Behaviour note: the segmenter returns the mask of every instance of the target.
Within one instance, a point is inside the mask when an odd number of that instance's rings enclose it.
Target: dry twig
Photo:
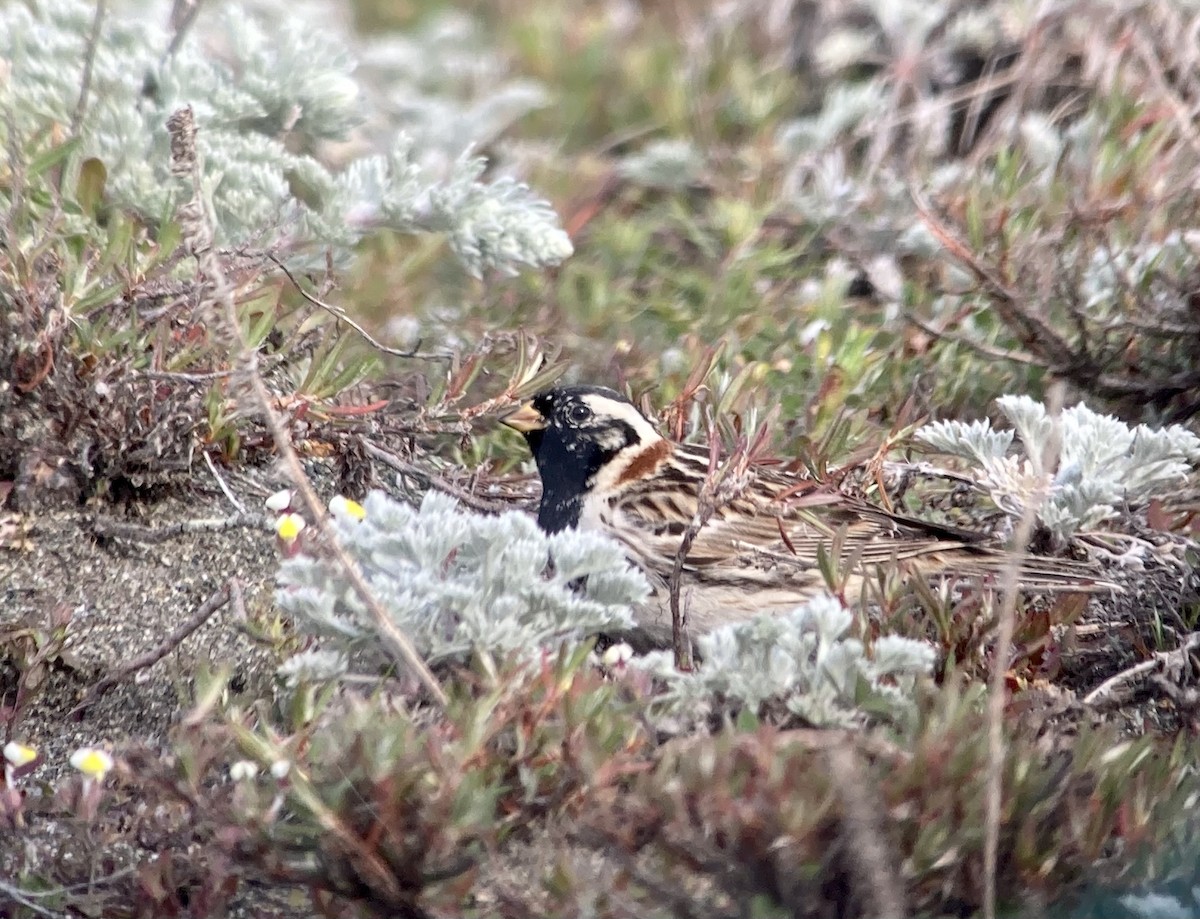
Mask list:
[[[743,437],[724,463],[719,463],[720,440],[715,428],[710,425],[709,436],[709,471],[698,497],[696,514],[682,535],[668,582],[669,599],[672,621],[672,641],[676,666],[682,670],[690,670],[692,666],[691,648],[687,630],[686,609],[680,603],[682,575],[691,547],[703,528],[717,512],[740,495],[748,483],[748,473],[755,460],[766,446],[771,417],[749,438]]]
[[[370,443],[364,443],[364,449],[367,455],[403,475],[414,477],[425,485],[452,496],[466,506],[482,513],[497,514],[515,509],[513,503],[483,498],[437,475],[431,471],[404,460],[392,452]]]
[[[264,515],[253,513],[240,513],[221,518],[203,518],[179,521],[165,526],[150,527],[127,523],[109,518],[98,517],[92,523],[92,530],[95,535],[102,538],[124,539],[140,543],[157,544],[182,535],[198,532],[218,532],[245,527],[270,530],[270,524]]]
[[[1178,648],[1164,652],[1156,652],[1151,659],[1139,663],[1117,673],[1103,682],[1083,698],[1085,705],[1112,700],[1107,699],[1118,686],[1132,681],[1141,675],[1156,671],[1180,669],[1186,665],[1190,654],[1200,648],[1200,632],[1192,632]]]
[[[1151,400],[1158,404],[1173,398],[1192,393],[1200,387],[1200,370],[1187,368],[1167,376],[1122,374],[1105,372],[1090,349],[1086,327],[1080,326],[1081,316],[1076,314],[1077,341],[1069,341],[1053,325],[1027,305],[1028,299],[1009,285],[1001,275],[983,262],[960,235],[937,216],[921,194],[914,190],[912,194],[916,210],[926,226],[951,257],[972,273],[998,314],[1026,348],[1025,352],[999,350],[965,336],[956,337],[920,322],[912,315],[907,318],[929,333],[967,345],[982,355],[1042,367],[1051,374],[1071,381],[1097,398]],[[1195,403],[1190,401],[1178,411],[1189,417]]]
[[[419,352],[420,340],[412,349],[406,350],[389,347],[380,342],[367,332],[363,326],[348,316],[344,309],[327,303],[307,292],[286,265],[270,252],[265,256],[276,265],[286,276],[304,299],[329,313],[338,320],[350,326],[356,331],[374,348],[391,356],[412,359],[419,359],[451,363],[454,357],[449,354],[423,354]]]
[[[230,600],[235,590],[232,578],[207,600],[170,635],[151,650],[135,658],[91,687],[80,702],[70,712],[69,717],[74,717],[86,709],[96,699],[137,671],[151,667],[176,648]]]
[[[1039,506],[1045,495],[1038,494],[1026,504],[1014,532],[1010,558],[1001,575],[1001,592],[1002,602],[989,685],[987,712],[987,770],[985,791],[984,908],[985,919],[996,919],[996,880],[999,858],[999,836],[1002,801],[1002,779],[1005,748],[1003,736],[1003,720],[1006,697],[1006,680],[1010,653],[1016,628],[1016,607],[1019,594],[1020,557],[1032,536]],[[1058,450],[1058,420],[1061,412],[1063,388],[1060,384],[1051,387],[1047,395],[1047,404],[1055,425],[1054,439],[1042,460],[1042,468],[1051,469],[1055,466]]]
[[[106,12],[106,0],[97,0],[92,26],[85,49],[83,68],[80,81],[80,92],[70,125],[71,137],[78,137],[87,109],[88,99],[90,92],[96,52]]]
[[[906,914],[903,889],[891,860],[879,824],[878,814],[886,812],[878,803],[870,800],[869,784],[858,755],[850,744],[842,743],[832,748],[827,755],[830,778],[842,800],[844,811],[841,823],[847,839],[845,848],[850,869],[858,875],[867,914],[880,919],[902,919]]]
[[[178,51],[192,26],[196,20],[203,4],[203,0],[175,0],[170,17],[170,24],[172,31],[170,42],[163,55],[162,62],[164,63]]]
[[[1029,366],[1041,366],[1042,362],[1038,358],[1022,352],[992,347],[984,342],[940,328],[924,320],[909,310],[905,315],[905,320],[938,339],[965,346],[988,358],[1013,362]]]
[[[997,311],[1011,328],[1019,330],[1023,343],[1039,351],[1054,368],[1066,368],[1071,366],[1076,356],[1070,344],[1062,338],[1051,324],[1022,305],[1022,298],[996,273],[977,258],[965,241],[937,216],[920,192],[913,190],[912,195],[917,213],[938,242],[958,261],[969,270],[984,287]]]
[[[247,515],[246,507],[235,496],[214,464],[208,451],[204,450],[201,452],[205,462],[223,494],[240,514],[243,516]]]

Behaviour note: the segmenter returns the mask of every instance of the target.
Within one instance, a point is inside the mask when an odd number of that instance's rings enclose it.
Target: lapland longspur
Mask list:
[[[702,632],[765,610],[788,611],[825,585],[817,563],[819,547],[832,548],[839,533],[843,560],[856,556],[857,581],[852,577],[846,593],[856,595],[863,576],[883,565],[897,565],[909,575],[995,577],[1011,560],[1010,554],[989,545],[987,535],[903,517],[858,498],[778,470],[754,466],[749,483],[715,511],[694,536],[682,572],[680,599],[691,627]],[[671,622],[668,587],[682,541],[697,514],[710,466],[708,451],[666,440],[632,403],[614,390],[593,386],[559,386],[537,395],[501,421],[525,436],[543,482],[537,522],[547,533],[573,527],[599,530],[622,543],[629,558],[645,573],[655,590],[649,605],[638,613],[639,624],[652,642],[670,642]],[[1018,562],[1022,587],[1034,590],[1090,591],[1110,587],[1084,563],[1023,555]]]

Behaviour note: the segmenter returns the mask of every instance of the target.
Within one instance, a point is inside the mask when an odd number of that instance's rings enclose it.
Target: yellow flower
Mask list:
[[[357,520],[365,519],[366,513],[365,508],[357,502],[338,494],[329,501],[329,509],[333,516],[340,518],[351,518]]]
[[[90,779],[101,781],[114,764],[112,757],[102,749],[85,747],[75,751],[70,758],[70,765]]]
[[[288,513],[280,516],[276,522],[276,531],[279,537],[286,543],[290,543],[296,540],[301,532],[305,529],[306,523],[303,517],[295,513]]]

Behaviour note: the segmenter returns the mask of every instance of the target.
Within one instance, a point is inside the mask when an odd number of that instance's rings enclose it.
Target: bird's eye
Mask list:
[[[589,407],[583,404],[577,403],[569,408],[567,414],[570,421],[575,424],[581,424],[586,422],[591,419],[593,413]]]

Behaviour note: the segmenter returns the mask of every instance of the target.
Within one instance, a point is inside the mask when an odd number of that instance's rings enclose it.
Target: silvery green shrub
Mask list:
[[[335,516],[336,537],[362,568],[371,589],[399,629],[411,638],[424,658],[434,661],[480,651],[502,653],[550,648],[605,630],[622,631],[633,626],[631,608],[650,593],[646,579],[627,562],[618,544],[597,534],[567,530],[547,537],[530,517],[517,511],[491,516],[466,511],[448,496],[431,491],[416,508],[375,491],[366,498],[364,520]],[[303,629],[348,649],[377,641],[374,620],[343,576],[337,560],[303,555],[284,561],[278,577],[277,602]]]
[[[684,726],[725,706],[757,712],[765,703],[779,703],[790,713],[812,725],[849,726],[863,723],[872,715],[900,721],[914,713],[913,688],[918,677],[931,673],[936,654],[929,644],[892,635],[878,639],[868,653],[862,642],[848,636],[853,616],[839,601],[826,592],[782,615],[766,614],[719,628],[696,639],[700,661],[690,673],[677,670],[670,652],[654,652],[631,663],[666,683],[664,691],[650,701],[650,717],[662,727]]]
[[[1027,396],[1007,395],[996,402],[1013,427],[997,431],[987,420],[972,422],[944,421],[925,425],[915,437],[941,453],[961,457],[975,464],[977,477],[999,507],[1017,517],[1032,503],[1037,509],[1037,517],[1060,542],[1118,515],[1118,507],[1142,507],[1153,497],[1181,484],[1200,459],[1200,438],[1178,424],[1156,429],[1143,424],[1131,427],[1112,416],[1098,414],[1081,403],[1062,412],[1057,425],[1044,406]],[[1057,456],[1057,461],[1049,465],[1046,458]]]
[[[107,198],[154,221],[165,221],[191,192],[170,179],[166,120],[173,111],[190,104],[198,124],[207,205],[221,245],[273,246],[344,258],[367,231],[378,227],[445,234],[465,267],[475,274],[560,263],[573,249],[549,205],[513,176],[484,180],[484,162],[471,154],[471,144],[487,143],[512,120],[541,103],[541,94],[529,83],[504,81],[493,70],[477,90],[491,98],[471,99],[440,93],[430,70],[414,71],[426,57],[413,51],[433,43],[445,58],[457,41],[458,56],[489,62],[469,27],[433,32],[429,40],[358,47],[350,33],[328,28],[330,9],[317,21],[322,5],[257,2],[254,12],[235,4],[205,6],[176,49],[166,28],[168,3],[110,4],[100,23],[86,99],[80,108],[83,73],[97,6],[92,0],[39,0],[0,5],[0,150],[29,150],[41,137],[76,135],[64,189],[75,187],[68,175],[89,157],[105,165]],[[335,141],[359,152],[337,169],[317,153]],[[369,92],[358,80],[356,50],[371,57]],[[384,99],[407,99],[407,116],[381,108]],[[5,206],[7,184],[0,188],[0,206]]]

